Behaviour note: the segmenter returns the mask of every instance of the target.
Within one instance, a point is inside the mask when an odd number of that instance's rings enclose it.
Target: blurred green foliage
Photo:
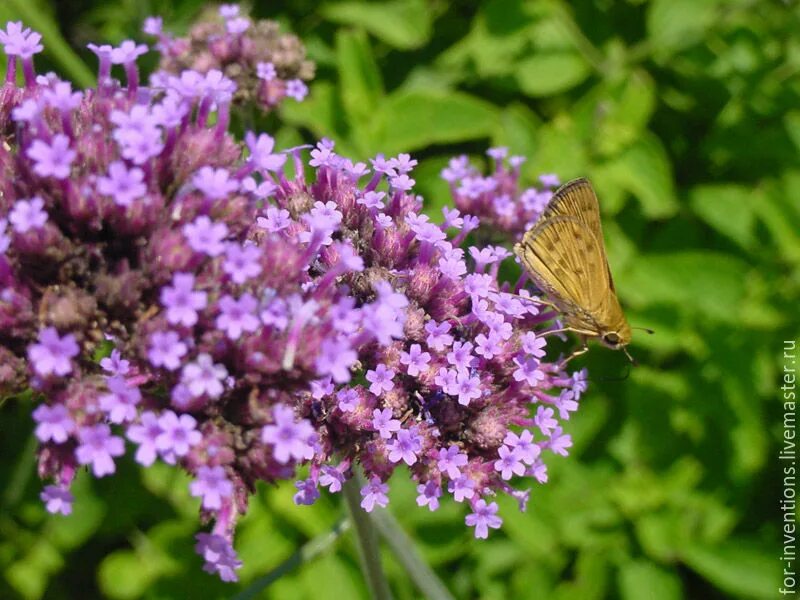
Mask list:
[[[362,160],[377,153],[413,152],[421,162],[414,175],[433,214],[450,199],[438,173],[450,155],[468,153],[479,161],[487,145],[503,145],[529,157],[524,173],[530,180],[541,172],[590,177],[600,195],[611,265],[631,323],[656,329],[656,336],[637,335],[632,350],[642,364],[619,382],[626,369],[623,356],[597,348],[585,360],[595,380],[570,428],[576,442],[571,458],[551,461],[551,482],[534,490],[527,514],[503,502],[504,529],[486,541],[473,540],[463,524],[463,507],[447,501],[437,514],[415,509],[411,485],[395,477],[391,505],[425,557],[458,598],[654,598],[774,598],[779,584],[780,404],[777,400],[779,360],[785,339],[800,338],[797,314],[800,282],[800,26],[796,4],[747,0],[495,1],[392,0],[380,2],[259,2],[253,16],[275,18],[302,37],[320,68],[308,102],[288,105],[260,126],[275,127],[282,146],[327,136],[335,139],[339,151]],[[315,507],[294,507],[291,486],[259,490],[235,542],[245,565],[240,586],[225,585],[200,572],[200,559],[191,552],[198,503],[187,495],[187,481],[171,470],[139,470],[129,461],[112,481],[77,480],[75,514],[69,518],[48,517],[37,500],[29,403],[11,402],[1,408],[0,598],[228,598],[285,559],[304,542],[330,529],[343,512],[337,498],[324,497]],[[158,11],[172,30],[183,30],[201,7],[198,0],[152,3],[129,0],[8,0],[0,5],[0,20],[21,18],[44,34],[47,52],[38,63],[83,84],[92,78],[85,43],[137,37],[142,18]],[[351,539],[346,535],[331,551],[280,579],[263,597],[356,598],[366,594]],[[414,598],[418,593],[389,555],[384,561],[397,597]]]

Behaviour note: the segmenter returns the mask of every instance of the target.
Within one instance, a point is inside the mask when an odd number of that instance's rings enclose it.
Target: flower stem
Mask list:
[[[272,570],[254,581],[244,590],[233,599],[236,600],[250,600],[257,597],[262,591],[281,577],[304,563],[312,560],[329,548],[338,539],[341,534],[349,529],[350,523],[348,519],[343,519],[334,526],[332,530],[309,541],[284,561]]]
[[[355,475],[344,483],[343,490],[350,515],[350,520],[354,528],[361,565],[373,600],[390,600],[392,596],[380,560],[380,550],[377,534],[368,515],[360,506],[360,488],[361,478]]]
[[[376,527],[391,549],[398,561],[403,567],[424,597],[428,600],[453,600],[453,597],[431,568],[421,558],[412,539],[405,533],[390,511],[384,510],[373,513],[371,517]]]

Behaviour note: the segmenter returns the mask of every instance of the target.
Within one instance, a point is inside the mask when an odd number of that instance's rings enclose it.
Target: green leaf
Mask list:
[[[347,113],[349,123],[353,126],[358,124],[370,116],[374,111],[379,99],[383,93],[381,75],[373,57],[368,39],[363,30],[353,31],[340,30],[336,37],[336,53],[342,103]]]
[[[579,84],[587,78],[590,72],[589,66],[579,54],[572,52],[556,52],[554,53],[538,53],[518,63],[516,70],[516,78],[521,90],[526,94],[533,97],[541,97],[553,95],[566,91]]]
[[[396,92],[383,101],[374,117],[371,128],[372,152],[380,151],[389,155],[400,152],[410,152],[433,144],[460,142],[489,137],[497,124],[497,109],[489,103],[466,94],[457,92],[445,93],[433,91],[414,90]]]
[[[432,31],[432,20],[431,7],[423,0],[396,0],[384,2],[339,2],[327,4],[320,9],[322,15],[333,22],[361,27],[388,44],[397,48],[407,50],[421,47],[430,39]]]
[[[696,572],[707,579],[721,590],[737,597],[772,599],[776,597],[776,593],[781,583],[780,563],[774,555],[775,550],[768,552],[751,543],[737,539],[715,547],[694,545],[683,548],[680,555],[684,563]]]
[[[738,312],[746,291],[746,284],[749,268],[747,264],[735,257],[721,253],[701,251],[684,251],[671,253],[643,255],[627,269],[619,273],[619,289],[626,289],[626,297],[632,304],[647,305],[662,303],[681,305],[685,310],[695,310],[705,318],[724,323],[738,322]]]
[[[756,206],[763,201],[761,193],[757,190],[752,190],[740,185],[722,183],[712,185],[700,186],[693,188],[690,193],[690,202],[696,214],[714,229],[733,240],[746,249],[752,248],[756,242],[755,234],[756,214]]]
[[[679,600],[684,597],[680,579],[672,572],[663,569],[650,562],[640,560],[624,563],[619,569],[618,582],[621,598],[625,600]]]
[[[649,6],[646,22],[648,42],[658,58],[665,58],[681,49],[699,41],[715,19],[718,0],[653,0]]]
[[[611,181],[634,196],[639,202],[645,216],[651,219],[664,219],[677,213],[678,205],[674,187],[672,168],[667,154],[660,139],[651,133],[645,131],[640,138],[612,161],[599,167],[607,181]]]

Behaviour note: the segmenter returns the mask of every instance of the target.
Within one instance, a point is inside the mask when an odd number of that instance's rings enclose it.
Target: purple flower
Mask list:
[[[136,406],[141,400],[141,393],[138,388],[127,383],[124,377],[118,376],[106,377],[106,384],[110,393],[99,396],[99,400],[100,408],[106,412],[110,421],[117,424],[132,421],[135,419],[137,413]]]
[[[127,438],[139,445],[135,455],[136,462],[146,467],[152,465],[157,457],[157,450],[156,441],[163,432],[156,414],[150,411],[145,411],[140,416],[140,422],[137,424],[131,424],[127,430]]]
[[[109,374],[123,376],[127,374],[130,370],[130,361],[123,359],[118,349],[113,349],[111,355],[102,359],[100,362],[100,366]]]
[[[525,472],[525,467],[520,456],[515,450],[503,445],[498,450],[499,459],[494,464],[495,470],[501,473],[501,477],[505,480],[509,479],[515,474],[521,477]]]
[[[114,473],[116,469],[113,457],[124,455],[124,440],[120,437],[112,435],[108,425],[102,423],[92,426],[84,427],[78,430],[79,444],[75,451],[75,457],[80,465],[92,465],[92,471],[95,477],[101,477]]]
[[[324,465],[321,470],[319,481],[322,486],[327,487],[331,493],[335,493],[341,491],[343,485],[346,480],[342,471],[339,467],[335,467],[328,465]]]
[[[163,454],[173,454],[178,457],[182,457],[188,454],[190,448],[200,443],[202,439],[202,434],[196,430],[197,422],[191,415],[185,414],[178,415],[171,410],[167,410],[158,418],[158,425],[161,432],[155,440],[155,445],[158,451]]]
[[[98,177],[97,188],[101,194],[112,197],[116,205],[124,207],[131,206],[135,201],[144,197],[147,192],[147,186],[144,180],[144,172],[138,167],[127,168],[124,162],[116,161],[109,165],[108,176]]]
[[[469,342],[455,342],[452,347],[451,351],[447,353],[446,357],[448,362],[459,370],[469,369],[472,365],[473,359],[471,352],[473,348],[473,344]]]
[[[437,464],[439,470],[446,474],[451,480],[458,480],[461,476],[460,468],[468,465],[468,458],[466,454],[461,453],[458,446],[452,444],[446,449],[442,448],[438,451]]]
[[[514,363],[519,367],[512,373],[515,381],[525,382],[534,387],[545,378],[545,374],[539,369],[540,363],[538,359],[532,358],[528,358],[514,357]]]
[[[32,229],[38,229],[44,226],[48,219],[48,215],[44,208],[44,202],[38,195],[28,200],[18,200],[14,205],[9,215],[8,220],[16,233],[24,233]]]
[[[388,368],[383,364],[378,364],[375,370],[368,370],[365,377],[371,384],[369,388],[370,392],[379,397],[384,391],[388,392],[394,389],[394,383],[392,380],[395,375],[395,370]]]
[[[273,154],[274,144],[274,138],[266,133],[263,133],[257,136],[252,132],[248,132],[245,136],[245,142],[250,152],[250,159],[255,165],[257,169],[269,172],[276,172],[282,168],[286,160],[286,154]]]
[[[118,48],[113,48],[111,52],[111,58],[112,64],[125,64],[135,62],[137,58],[148,51],[147,46],[143,44],[137,44],[131,40],[124,40]]]
[[[359,404],[360,400],[358,393],[353,388],[345,388],[336,393],[337,400],[339,409],[344,412],[352,412],[356,410]]]
[[[61,133],[54,135],[50,144],[38,139],[34,140],[26,153],[28,157],[34,161],[34,172],[41,177],[53,177],[57,179],[65,179],[70,175],[71,165],[77,154],[69,148],[69,138]]]
[[[539,176],[540,183],[546,187],[557,188],[560,184],[560,179],[558,175],[554,174],[543,174]]]
[[[69,515],[72,511],[72,505],[74,501],[74,497],[68,489],[54,485],[47,485],[40,495],[40,499],[45,503],[46,509],[49,513],[54,514],[60,513],[64,515]]]
[[[295,486],[298,490],[293,497],[293,500],[296,505],[312,505],[320,496],[319,489],[313,479],[309,478],[304,480],[296,481]]]
[[[463,475],[457,479],[450,482],[447,489],[453,494],[455,501],[462,502],[466,499],[470,499],[474,497],[475,493],[475,482],[469,476]]]
[[[220,535],[203,533],[196,534],[197,543],[194,550],[205,559],[203,570],[209,573],[217,573],[222,581],[229,582],[239,581],[235,571],[242,567],[242,563],[238,558],[229,541]]]
[[[546,341],[544,337],[539,337],[533,332],[528,332],[522,336],[522,347],[525,353],[538,359],[542,359],[545,355],[544,349],[546,345]]]
[[[408,353],[404,352],[401,352],[400,357],[400,362],[405,365],[407,365],[407,374],[413,377],[417,377],[422,372],[427,370],[431,358],[431,354],[427,352],[423,352],[419,344],[412,344]]]
[[[520,460],[528,465],[532,465],[539,456],[541,452],[540,447],[533,442],[533,434],[528,430],[523,430],[519,436],[510,430],[506,435],[504,439],[504,444],[511,448]]]
[[[181,341],[180,337],[176,332],[168,330],[163,332],[157,331],[150,335],[150,345],[147,354],[149,361],[153,366],[166,368],[171,371],[178,369],[181,365],[181,359],[187,354],[188,350],[187,344]]]
[[[228,376],[228,372],[225,366],[213,362],[213,358],[209,354],[203,353],[197,357],[195,361],[189,363],[183,367],[181,375],[181,381],[187,388],[193,397],[199,397],[205,395],[211,398],[217,398],[222,395],[224,389],[222,381]]]
[[[384,483],[376,476],[372,476],[369,483],[361,489],[360,493],[362,497],[361,506],[368,513],[372,511],[376,505],[380,507],[385,507],[389,504],[389,499],[387,495],[389,489],[388,485]]]
[[[256,66],[257,77],[265,81],[270,81],[274,80],[277,76],[277,72],[273,63],[271,62],[259,62]]]
[[[273,456],[278,463],[287,464],[290,460],[299,461],[313,458],[314,450],[310,443],[314,435],[314,431],[309,421],[305,419],[295,420],[294,412],[289,406],[278,404],[273,407],[272,413],[275,424],[263,426],[261,437],[262,443],[273,445]]]
[[[578,403],[575,399],[577,395],[573,390],[567,389],[562,389],[555,403],[556,408],[559,410],[559,417],[565,420],[569,420],[570,414],[578,409]]]
[[[0,42],[4,47],[4,51],[9,57],[18,56],[22,58],[29,58],[35,54],[43,50],[43,46],[39,43],[41,39],[41,35],[37,32],[33,32],[28,28],[23,28],[22,22],[8,22],[5,31],[0,30]]]
[[[239,182],[230,178],[230,173],[224,168],[215,168],[208,166],[204,166],[193,176],[192,182],[195,187],[208,198],[214,200],[220,200],[238,191],[239,187]]]
[[[336,338],[332,339],[328,338],[323,341],[318,355],[316,361],[316,366],[317,370],[320,375],[330,375],[336,383],[347,383],[351,378],[350,368],[358,361],[358,355],[351,347],[348,341],[343,338]]]
[[[417,456],[422,447],[422,442],[420,436],[413,427],[412,429],[401,429],[396,432],[396,437],[390,440],[387,444],[387,448],[389,451],[388,457],[391,462],[396,463],[402,460],[410,466],[417,462]]]
[[[206,292],[194,290],[195,278],[191,273],[176,273],[173,277],[172,286],[162,288],[160,296],[161,303],[167,308],[166,318],[172,324],[190,327],[197,323],[198,317],[197,311],[204,309],[208,300]]]
[[[262,228],[272,233],[276,233],[289,227],[292,222],[289,211],[271,206],[266,209],[266,217],[257,217],[257,225]]]
[[[502,519],[495,514],[498,512],[498,505],[494,502],[488,505],[484,499],[478,499],[473,506],[473,512],[465,517],[466,526],[475,527],[475,537],[479,539],[487,539],[489,528],[498,529],[502,524]]]
[[[293,79],[286,82],[286,95],[298,101],[302,101],[308,93],[308,88],[302,80],[298,79]]]
[[[439,507],[439,498],[441,497],[442,493],[441,487],[432,480],[422,484],[417,485],[417,489],[418,495],[416,499],[417,506],[427,506],[431,512],[436,511]]]
[[[224,241],[229,232],[227,226],[223,223],[214,223],[208,216],[200,215],[191,223],[184,225],[182,231],[190,247],[197,252],[205,253],[209,256],[214,257],[218,256],[225,251],[226,245]]]
[[[380,437],[386,439],[391,439],[393,432],[400,430],[401,426],[400,421],[393,418],[393,414],[391,409],[387,408],[382,410],[378,409],[373,409],[373,417],[372,424],[374,429],[379,432]]]
[[[224,331],[230,340],[238,340],[244,332],[252,333],[260,327],[260,322],[256,314],[258,302],[251,294],[245,293],[237,300],[228,295],[221,297],[218,304],[220,313],[216,320],[216,326],[219,330]]]
[[[458,396],[458,403],[465,406],[469,405],[470,401],[479,398],[482,394],[480,377],[475,376],[471,376],[468,371],[460,371],[456,377],[455,384],[450,393]]]
[[[226,475],[225,470],[222,466],[201,466],[197,469],[196,480],[190,483],[190,494],[194,497],[202,497],[202,508],[208,510],[215,510],[221,508],[223,499],[229,498],[233,493],[233,485]]]
[[[63,443],[68,439],[69,435],[75,431],[75,424],[67,408],[61,404],[56,404],[52,406],[41,404],[34,411],[32,416],[37,423],[35,434],[37,438],[41,442],[45,442],[52,441],[58,444]]]
[[[254,245],[231,243],[227,245],[225,252],[225,259],[222,266],[224,271],[229,275],[234,283],[239,284],[243,284],[248,280],[258,276],[262,270],[261,264],[259,263],[262,253],[260,249]]]
[[[454,340],[453,336],[447,333],[451,330],[451,326],[447,321],[439,324],[434,321],[429,321],[425,326],[425,331],[429,334],[425,342],[433,349],[437,351],[441,351],[450,346]]]
[[[558,426],[558,422],[554,417],[554,412],[552,408],[542,406],[538,406],[534,419],[534,423],[545,436],[550,436],[552,430]]]
[[[80,350],[73,334],[66,334],[61,338],[54,327],[47,327],[39,332],[38,343],[30,345],[28,349],[28,357],[36,373],[44,378],[51,375],[63,376],[72,372],[72,366],[71,359],[77,356]]]
[[[550,435],[548,446],[552,452],[566,457],[569,454],[568,449],[573,445],[570,434],[564,434],[563,430],[560,426],[556,426]]]

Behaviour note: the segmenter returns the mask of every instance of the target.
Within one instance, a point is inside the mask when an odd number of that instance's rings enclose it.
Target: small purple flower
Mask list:
[[[77,155],[74,151],[69,148],[69,138],[61,133],[54,135],[50,144],[38,139],[34,140],[26,153],[28,157],[34,161],[34,172],[41,177],[53,177],[57,179],[66,179],[70,174],[71,166]]]
[[[230,542],[220,535],[204,533],[196,534],[197,543],[194,550],[206,560],[202,570],[212,574],[217,573],[222,581],[235,582],[239,580],[236,572],[242,565]]]
[[[565,420],[569,420],[570,414],[578,409],[578,403],[575,399],[577,394],[573,390],[569,389],[562,389],[555,403],[556,408],[559,410],[559,417]]]
[[[114,473],[116,469],[113,457],[124,455],[124,440],[120,437],[112,435],[109,425],[102,423],[92,426],[84,427],[78,430],[79,444],[75,451],[75,457],[80,465],[92,465],[92,471],[95,477],[101,477]]]
[[[528,430],[523,430],[519,436],[514,431],[509,431],[504,438],[504,444],[513,449],[516,454],[525,464],[532,465],[541,453],[540,447],[533,442],[533,434]]]
[[[498,505],[494,502],[488,505],[484,499],[479,499],[473,506],[473,512],[465,517],[466,526],[475,527],[475,537],[479,539],[487,539],[489,528],[494,529],[498,529],[502,524],[502,519],[495,514],[498,512]]]
[[[105,371],[111,375],[125,376],[130,370],[130,361],[123,359],[119,350],[114,348],[110,356],[104,358],[100,361],[100,365]]]
[[[293,79],[286,82],[286,95],[300,102],[305,98],[308,93],[308,88],[302,80],[298,79]]]
[[[68,409],[64,405],[58,404],[51,406],[44,404],[40,404],[34,411],[32,415],[37,424],[35,431],[35,435],[40,442],[45,442],[52,441],[58,444],[63,443],[68,439],[69,435],[75,431],[75,424],[69,413]]]
[[[159,423],[158,417],[152,411],[145,411],[140,416],[140,420],[138,424],[131,424],[126,431],[128,439],[139,445],[135,455],[136,462],[143,466],[147,467],[153,464],[157,457],[157,452],[156,441],[163,432]]]
[[[186,344],[182,342],[179,335],[173,331],[169,330],[164,332],[156,331],[149,338],[150,344],[147,355],[150,362],[153,366],[162,367],[171,371],[178,369],[181,365],[181,359],[188,353],[188,348]]]
[[[321,474],[319,480],[321,485],[328,488],[331,493],[335,493],[340,492],[345,481],[344,475],[342,471],[339,467],[335,467],[328,465],[323,465],[321,469]]]
[[[211,398],[217,398],[223,394],[224,387],[222,382],[227,378],[228,372],[225,366],[213,362],[213,358],[208,353],[202,353],[196,359],[183,367],[181,375],[181,381],[187,388],[194,398],[206,395]]]
[[[141,400],[141,393],[138,387],[129,384],[124,377],[118,376],[106,377],[106,384],[110,393],[101,395],[99,399],[99,404],[101,409],[106,412],[110,421],[116,424],[133,421],[137,413],[136,406]]]
[[[191,223],[184,224],[182,231],[190,247],[197,252],[205,253],[209,256],[214,257],[218,256],[224,252],[226,247],[225,240],[229,232],[227,226],[223,223],[215,223],[207,215],[200,215]]]
[[[396,432],[396,437],[390,440],[387,444],[387,448],[389,451],[388,457],[391,462],[395,463],[403,461],[410,466],[417,462],[417,456],[422,447],[422,442],[420,436],[413,427],[412,429],[401,429]]]
[[[222,265],[223,269],[231,278],[234,283],[239,284],[243,284],[248,280],[257,276],[262,272],[262,267],[259,261],[262,254],[261,250],[257,246],[250,244],[241,245],[236,243],[232,243],[227,245],[225,252],[225,259]]]
[[[457,395],[459,404],[466,406],[473,400],[481,397],[482,393],[481,388],[481,382],[479,376],[471,376],[468,371],[460,371],[457,376],[455,384],[452,391],[453,395]]]
[[[508,480],[515,474],[521,477],[525,472],[525,467],[520,456],[515,450],[503,445],[498,450],[499,459],[493,464],[496,471],[500,472],[501,476],[504,480]]]
[[[496,356],[502,354],[503,352],[502,338],[497,334],[493,332],[489,332],[489,335],[479,334],[475,338],[477,346],[474,352],[487,360],[490,360]]]
[[[252,333],[260,327],[260,322],[256,314],[258,303],[254,296],[249,293],[245,293],[237,300],[229,295],[222,296],[218,304],[220,313],[216,320],[216,327],[226,333],[227,337],[234,341],[238,340],[244,332]]]
[[[419,344],[412,344],[408,353],[404,352],[401,352],[400,357],[400,362],[405,365],[407,365],[407,372],[409,376],[416,377],[426,370],[431,359],[431,354],[427,352],[423,352]]]
[[[277,72],[273,63],[271,62],[259,62],[256,66],[257,77],[265,81],[270,81],[274,80],[277,76]]]
[[[288,406],[281,404],[276,404],[273,408],[272,412],[274,424],[263,426],[261,437],[262,443],[273,445],[273,457],[281,464],[286,464],[291,460],[299,461],[312,459],[315,451],[310,443],[314,435],[314,430],[309,421],[305,419],[295,420],[294,411]]]
[[[372,394],[379,396],[384,392],[388,392],[394,389],[394,383],[392,380],[395,375],[395,370],[388,368],[383,364],[378,364],[375,370],[368,370],[365,377],[371,384],[369,389]]]
[[[473,498],[475,494],[475,482],[469,476],[463,475],[457,479],[450,482],[447,489],[453,494],[455,501],[460,502]]]
[[[69,515],[72,511],[72,505],[74,501],[74,496],[68,489],[54,485],[47,485],[40,495],[40,499],[45,503],[46,509],[49,513],[54,514],[60,513],[64,515]]]
[[[296,481],[295,486],[298,490],[293,497],[293,500],[296,505],[313,505],[316,500],[321,496],[317,485],[312,478],[308,478],[308,479]]]
[[[366,207],[369,209],[382,210],[385,206],[382,200],[385,196],[385,192],[379,191],[368,191],[363,194],[363,196],[357,199],[357,203]]]
[[[178,457],[186,456],[190,449],[202,441],[202,433],[196,430],[197,422],[191,415],[185,414],[178,415],[171,410],[167,410],[158,418],[158,425],[161,432],[156,438],[155,443],[157,450],[163,454],[173,454]]]
[[[44,226],[48,219],[48,215],[44,208],[44,201],[38,195],[28,200],[17,200],[9,214],[8,219],[15,231],[21,234],[33,229],[39,229]]]
[[[560,184],[560,179],[558,175],[554,174],[543,174],[538,177],[541,183],[544,187],[557,188]]]
[[[230,174],[225,168],[214,168],[210,166],[204,166],[193,176],[192,181],[193,185],[206,197],[213,200],[220,200],[225,198],[238,191],[240,185],[238,181],[230,178]]]
[[[358,407],[360,400],[358,393],[353,388],[344,388],[336,393],[337,405],[342,412],[354,412]]]
[[[546,345],[546,341],[544,337],[536,336],[535,332],[528,332],[522,336],[522,348],[525,353],[538,359],[544,358],[545,354],[544,349]]]
[[[30,345],[28,349],[28,357],[36,373],[44,378],[51,375],[62,376],[72,373],[72,366],[71,359],[77,356],[80,350],[74,335],[66,334],[61,338],[54,327],[49,327],[40,331],[38,337],[38,343]]]
[[[126,207],[131,206],[135,201],[144,197],[147,192],[147,186],[144,180],[144,171],[137,167],[127,168],[123,161],[115,161],[110,164],[107,176],[100,176],[97,181],[97,189],[101,194],[112,197],[115,203],[119,206]]]
[[[270,205],[266,210],[266,216],[258,217],[256,221],[258,226],[272,233],[276,233],[289,227],[292,222],[290,214],[287,210],[278,208]]]
[[[426,340],[428,346],[437,351],[441,351],[450,346],[454,340],[453,336],[448,334],[451,329],[450,323],[446,322],[439,324],[431,320],[425,324],[425,331],[429,334]]]
[[[473,348],[473,344],[469,342],[455,342],[452,346],[451,351],[447,353],[446,357],[448,362],[459,370],[468,370],[472,365],[474,358],[471,353]]]
[[[111,52],[111,58],[112,64],[124,64],[133,63],[142,55],[148,51],[147,45],[141,44],[137,44],[131,40],[124,40],[119,47],[113,48]]]
[[[195,277],[189,273],[176,273],[173,277],[172,285],[162,288],[160,296],[161,303],[167,308],[166,320],[175,325],[179,324],[190,327],[197,323],[198,317],[197,311],[204,309],[208,300],[206,292],[194,290]]]
[[[536,387],[538,383],[544,380],[545,374],[539,369],[540,363],[538,359],[532,358],[527,358],[515,357],[514,362],[518,367],[513,373],[513,377],[515,381],[526,382],[531,386]]]
[[[208,510],[215,510],[221,508],[223,499],[229,498],[233,493],[233,485],[226,475],[225,470],[222,466],[214,466],[210,467],[205,465],[198,468],[195,481],[190,483],[190,492],[193,497],[202,497],[202,508]]]
[[[550,439],[548,445],[551,451],[562,456],[568,456],[568,450],[573,444],[570,434],[564,434],[563,430],[560,426],[556,426],[550,435]]]
[[[316,369],[320,375],[330,375],[336,383],[345,383],[351,380],[350,368],[358,361],[358,355],[352,348],[346,338],[326,338],[321,345],[320,352],[317,357],[316,362]]]
[[[416,502],[419,507],[427,506],[431,512],[436,511],[439,507],[439,498],[441,497],[442,493],[441,487],[434,481],[431,480],[425,483],[417,485],[417,489],[418,495],[416,499]]]
[[[380,507],[386,507],[389,502],[388,494],[389,486],[381,481],[378,476],[372,476],[369,483],[361,489],[360,493],[362,497],[361,506],[366,512],[370,513],[376,505]]]
[[[376,408],[373,411],[373,417],[372,424],[375,430],[378,431],[381,438],[388,439],[392,437],[393,432],[399,431],[401,427],[400,421],[393,418],[393,414],[391,408],[386,408],[382,410]]]
[[[30,28],[23,28],[22,22],[8,22],[6,26],[6,30],[0,30],[0,42],[4,47],[4,51],[8,57],[19,56],[24,59],[29,58],[35,54],[43,50],[43,46],[39,43],[41,39],[41,35],[37,32],[33,32]]]
[[[460,452],[459,447],[453,444],[446,449],[442,448],[438,451],[437,464],[439,470],[446,474],[451,480],[458,480],[461,476],[460,468],[468,465],[468,456]]]
[[[558,422],[554,417],[554,412],[552,408],[542,406],[538,406],[534,419],[534,423],[545,436],[550,436],[552,430],[558,426]]]
[[[276,172],[282,168],[286,160],[286,154],[275,154],[272,152],[274,148],[274,138],[266,133],[262,133],[257,136],[253,132],[248,132],[245,136],[245,142],[250,152],[250,159],[255,165],[257,169],[270,172]]]

